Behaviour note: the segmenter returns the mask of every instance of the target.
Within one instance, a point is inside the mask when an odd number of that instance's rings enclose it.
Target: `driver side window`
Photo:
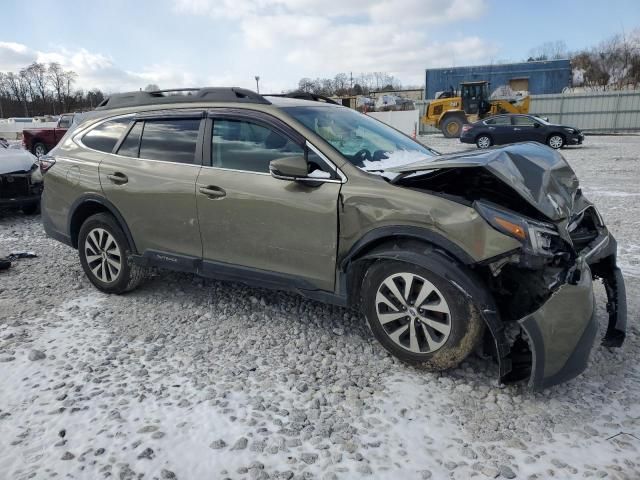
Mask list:
[[[269,163],[275,159],[290,156],[304,155],[304,149],[279,132],[259,124],[242,120],[224,119],[214,119],[213,126],[211,150],[212,159],[212,166],[220,168],[262,173],[269,173]]]

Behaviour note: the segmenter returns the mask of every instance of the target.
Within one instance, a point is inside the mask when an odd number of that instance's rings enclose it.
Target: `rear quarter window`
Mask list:
[[[120,138],[124,133],[131,119],[129,118],[121,118],[107,121],[99,125],[88,132],[82,137],[82,142],[86,147],[106,153],[110,153]]]

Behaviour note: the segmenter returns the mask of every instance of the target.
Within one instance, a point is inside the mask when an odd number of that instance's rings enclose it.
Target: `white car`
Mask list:
[[[40,198],[43,188],[42,176],[39,167],[38,159],[28,151],[20,148],[15,148],[4,139],[0,139],[0,207],[20,208],[26,214],[33,214],[39,210]]]

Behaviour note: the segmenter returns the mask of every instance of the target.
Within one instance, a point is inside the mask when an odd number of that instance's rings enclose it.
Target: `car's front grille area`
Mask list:
[[[30,189],[30,173],[24,173],[22,174],[16,174],[0,175],[0,198],[5,199],[28,196],[31,194]]]

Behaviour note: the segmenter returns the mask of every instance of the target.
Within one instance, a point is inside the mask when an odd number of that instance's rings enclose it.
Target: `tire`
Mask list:
[[[547,140],[547,145],[552,148],[555,149],[560,149],[565,143],[564,137],[562,135],[558,134],[551,134]]]
[[[462,130],[463,123],[463,119],[458,116],[450,116],[445,119],[441,125],[441,129],[443,133],[446,138],[459,138]]]
[[[361,291],[361,307],[371,330],[376,338],[388,352],[406,363],[423,366],[431,370],[443,370],[455,367],[467,357],[480,342],[484,331],[484,323],[475,307],[464,294],[448,280],[422,267],[410,263],[387,260],[382,260],[373,264],[365,274]],[[389,289],[390,281],[396,284],[398,293],[403,294],[406,283],[405,279],[411,279],[412,286],[408,300],[416,302],[425,287],[431,292],[421,304],[427,308],[420,313],[410,302],[406,312]],[[393,308],[398,308],[398,313],[407,313],[406,317],[393,319],[397,315]],[[412,324],[415,329],[415,343],[412,348],[411,332]],[[462,271],[455,262],[447,260],[450,264],[450,268]],[[438,331],[430,326],[437,325]],[[430,307],[441,311],[430,310]],[[383,315],[389,315],[386,319]]]
[[[78,250],[80,259],[84,272],[95,287],[106,293],[120,294],[134,289],[145,279],[146,269],[138,265],[133,264],[131,260],[131,250],[123,230],[112,215],[105,213],[98,213],[87,218],[80,228],[78,240]],[[91,256],[92,251],[96,254]]]
[[[488,148],[493,144],[493,140],[492,139],[489,135],[485,134],[481,134],[476,140],[476,144],[479,149],[484,149]]]
[[[37,203],[32,203],[25,205],[21,206],[21,211],[26,215],[33,215],[39,212],[40,210],[40,202],[35,202]]]
[[[46,154],[48,150],[45,144],[41,143],[42,142],[38,142],[33,145],[32,149],[32,153],[37,157],[41,156]]]

